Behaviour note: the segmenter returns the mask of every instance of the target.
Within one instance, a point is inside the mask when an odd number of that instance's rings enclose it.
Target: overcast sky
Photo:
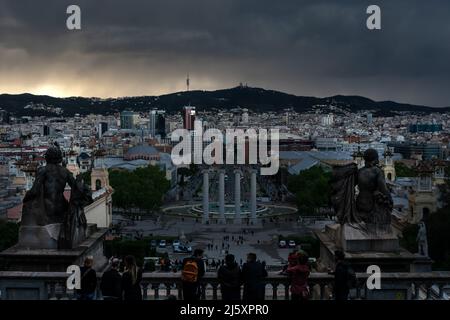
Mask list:
[[[99,0],[0,0],[0,93],[18,93],[27,92],[60,96],[94,96],[107,97],[161,94],[184,90],[186,74],[190,73],[191,89],[209,90],[232,87],[240,83],[302,95],[323,97],[338,94],[357,94],[377,100],[390,100],[435,106],[450,106],[450,1],[444,0],[367,1],[277,0]],[[82,31],[70,31],[66,29],[66,7],[71,4],[79,4],[82,12]],[[382,12],[382,30],[372,32],[366,28],[366,7],[371,4],[380,5]]]

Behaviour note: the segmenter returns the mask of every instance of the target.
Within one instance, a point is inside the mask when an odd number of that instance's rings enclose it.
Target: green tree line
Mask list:
[[[434,268],[438,270],[450,270],[450,165],[445,169],[446,177],[445,183],[439,187],[440,191],[440,199],[443,205],[440,209],[430,215],[428,221],[425,221],[427,227],[427,231],[429,247],[429,255],[434,261]]]
[[[446,168],[446,176],[447,178],[444,184],[439,187],[440,191],[440,200],[443,206],[435,212],[433,212],[425,222],[427,230],[429,253],[430,258],[433,260],[433,269],[438,270],[450,270],[450,166]],[[402,232],[403,237],[401,242],[404,247],[411,252],[416,253],[418,248],[417,240],[416,240],[418,229],[419,229],[417,225],[409,225]]]
[[[134,171],[120,170],[109,170],[109,176],[110,184],[114,190],[113,199],[113,205],[126,211],[133,208],[138,208],[150,212],[157,210],[161,206],[164,194],[169,190],[170,184],[166,178],[164,172],[155,166],[150,166],[143,168],[138,168]]]
[[[331,189],[330,186],[331,172],[325,171],[322,167],[314,166],[312,168],[302,171],[297,175],[291,175],[288,179],[288,187],[289,191],[295,194],[298,209],[301,215],[312,215],[317,214],[320,208],[328,207],[330,202]]]
[[[414,169],[407,166],[404,163],[400,162],[395,162],[394,166],[395,168],[396,176],[399,177],[416,177],[417,175],[416,171]]]

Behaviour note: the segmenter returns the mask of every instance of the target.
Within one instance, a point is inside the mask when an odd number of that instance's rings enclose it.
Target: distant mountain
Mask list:
[[[0,107],[16,116],[53,116],[57,115],[70,116],[77,114],[85,115],[90,113],[103,114],[110,114],[124,110],[147,111],[152,108],[161,108],[171,112],[178,112],[182,106],[190,104],[200,110],[219,108],[231,109],[236,107],[247,108],[254,111],[280,111],[287,108],[292,108],[298,112],[310,111],[316,105],[325,105],[332,104],[353,112],[361,110],[372,110],[377,115],[393,115],[397,111],[428,112],[450,112],[450,107],[440,108],[399,103],[391,101],[382,101],[378,102],[361,96],[349,96],[339,95],[323,98],[298,96],[277,91],[243,86],[233,88],[213,91],[194,91],[173,93],[159,96],[145,96],[114,98],[105,99],[80,97],[58,98],[49,96],[26,94],[19,94],[15,95],[7,94],[0,95]]]

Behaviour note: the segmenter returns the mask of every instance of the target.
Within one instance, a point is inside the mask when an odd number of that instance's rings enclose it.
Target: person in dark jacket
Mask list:
[[[97,280],[96,271],[92,268],[93,264],[93,256],[87,256],[84,261],[84,265],[80,268],[81,274],[81,289],[77,290],[77,300],[94,300],[96,291],[97,284]]]
[[[127,256],[125,259],[125,270],[122,276],[122,282],[123,300],[128,301],[142,300],[142,292],[141,288],[142,274],[142,269],[137,267],[135,259],[133,256]]]
[[[119,259],[115,258],[111,262],[111,266],[109,270],[103,273],[101,281],[101,289],[102,295],[104,300],[122,300],[122,277],[118,271],[119,263]]]
[[[241,271],[239,265],[236,263],[234,255],[228,254],[225,258],[225,265],[221,266],[218,271],[218,278],[220,285],[222,296],[222,300],[229,301],[239,301],[241,297],[240,296],[240,287]]]
[[[203,260],[203,249],[195,249],[192,257],[184,258],[182,265],[182,276],[183,298],[186,301],[196,301],[200,300],[201,296],[201,289],[200,284],[203,277],[205,273],[205,263]],[[197,273],[194,277],[190,271],[186,274],[187,268],[185,268],[188,262],[194,262],[197,267]],[[194,282],[194,278],[196,278]]]
[[[265,287],[264,278],[266,278],[268,274],[263,264],[256,261],[256,254],[250,252],[247,256],[247,262],[243,264],[241,276],[244,285],[243,300],[246,301],[260,301],[265,299]]]
[[[335,300],[340,301],[348,300],[349,291],[350,291],[349,283],[351,268],[347,261],[345,261],[345,255],[343,251],[337,250],[335,253],[335,260],[336,262],[334,271],[330,272],[330,274],[334,275],[335,279],[334,288],[334,296]]]

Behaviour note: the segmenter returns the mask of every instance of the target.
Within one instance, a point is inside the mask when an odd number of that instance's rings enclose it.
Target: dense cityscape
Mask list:
[[[70,315],[98,317],[84,306],[97,308],[100,317],[156,316],[157,311],[166,319],[198,319],[306,317],[309,310],[315,318],[326,312],[332,317],[389,315],[383,300],[404,312],[435,314],[450,301],[450,102],[448,3],[384,1],[368,5],[360,1],[256,0],[199,1],[121,0],[29,1],[0,0],[0,301],[3,313],[19,316],[23,309],[47,317],[65,318]],[[13,306],[11,313],[2,306]],[[32,300],[31,308],[23,300]]]
[[[389,116],[376,116],[376,110],[351,111],[330,101],[328,105],[316,105],[308,112],[299,113],[288,107],[280,111],[262,112],[242,107],[210,111],[197,109],[194,105],[179,106],[179,111],[173,112],[149,107],[147,112],[125,110],[119,113],[66,116],[16,116],[5,111],[1,111],[1,202],[2,228],[16,230],[21,223],[24,195],[32,188],[39,170],[46,165],[46,152],[55,143],[63,154],[62,163],[74,177],[80,176],[91,188],[93,203],[83,208],[88,222],[104,231],[105,257],[96,259],[94,266],[101,272],[107,265],[106,259],[124,259],[128,249],[135,253],[138,264],[146,272],[161,274],[183,270],[181,263],[196,248],[203,249],[207,272],[212,272],[222,266],[226,253],[232,253],[241,267],[248,253],[253,251],[268,271],[279,273],[288,261],[289,248],[307,251],[314,272],[323,272],[329,266],[320,249],[320,232],[337,222],[330,200],[330,176],[334,167],[354,163],[361,169],[364,165],[364,150],[375,149],[379,157],[379,164],[393,199],[392,228],[400,240],[405,261],[397,261],[384,267],[384,272],[448,270],[449,262],[445,249],[435,243],[449,240],[441,234],[431,235],[431,244],[426,240],[426,250],[415,238],[420,224],[426,220],[428,232],[441,232],[432,217],[447,209],[444,186],[448,185],[450,114],[436,111],[427,113],[399,111]],[[194,133],[194,120],[201,120],[203,129],[214,128],[223,132],[227,129],[279,129],[279,171],[273,176],[262,176],[247,162],[242,165],[174,165],[170,152],[178,142],[171,134],[179,128]],[[40,269],[34,261],[20,266],[9,260],[8,249],[2,256],[2,269],[9,270],[20,267],[26,270]],[[3,251],[16,243],[18,235],[10,230],[2,241]],[[145,296],[157,300],[161,294],[145,290]],[[365,263],[353,266],[359,272],[365,272]],[[67,185],[64,194],[69,200],[71,188]],[[204,294],[215,295],[210,287]],[[272,296],[271,290],[267,289],[266,295]],[[429,294],[419,290],[417,294]]]

